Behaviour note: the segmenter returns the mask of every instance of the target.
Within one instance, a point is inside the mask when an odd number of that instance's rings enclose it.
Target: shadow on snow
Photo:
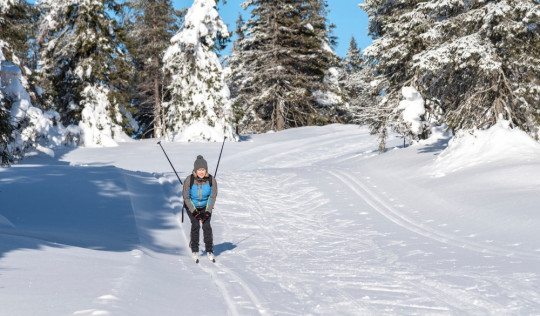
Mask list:
[[[215,244],[213,249],[215,255],[218,256],[224,252],[232,250],[236,248],[237,246],[237,245],[230,242],[223,242],[223,243],[216,245]]]
[[[174,214],[173,206],[164,194],[161,187],[154,182],[143,180],[153,178],[151,174],[124,170],[108,165],[71,166],[67,163],[54,159],[43,164],[43,159],[39,160],[40,165],[34,164],[30,158],[25,164],[0,169],[0,259],[8,252],[20,249],[40,249],[44,247],[66,247],[70,246],[109,251],[132,251],[144,242],[144,246],[156,251],[170,253],[178,253],[181,248],[174,246],[161,246],[153,237],[153,231],[178,228],[170,219]],[[138,201],[147,201],[141,206],[137,205],[138,211],[134,212],[133,194],[137,194]],[[128,182],[135,183],[135,190],[128,188]],[[137,225],[142,221],[144,225]]]

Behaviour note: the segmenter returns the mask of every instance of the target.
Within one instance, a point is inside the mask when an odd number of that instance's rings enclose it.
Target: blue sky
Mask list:
[[[327,17],[330,22],[335,24],[334,35],[338,37],[338,45],[335,49],[337,54],[342,57],[346,54],[351,37],[354,36],[359,46],[362,50],[372,43],[372,39],[367,35],[368,19],[367,14],[357,6],[365,1],[361,0],[327,0],[328,6],[330,12]],[[225,23],[228,25],[230,31],[234,31],[235,27],[235,23],[238,17],[238,13],[242,12],[245,21],[249,18],[249,14],[242,9],[240,5],[246,0],[226,0],[227,4],[223,6],[223,0],[219,1],[220,14]],[[173,5],[176,9],[187,8],[192,5],[193,0],[172,0]],[[230,47],[223,54],[228,56]],[[34,3],[36,0],[26,0],[30,3]]]
[[[365,1],[361,0],[327,0],[328,7],[331,11],[327,17],[330,22],[335,24],[334,35],[338,37],[338,45],[335,49],[337,54],[342,57],[346,54],[351,37],[354,36],[359,46],[362,50],[368,46],[371,42],[371,38],[367,34],[368,18],[366,13],[357,6]],[[235,27],[235,23],[238,17],[238,12],[243,12],[244,21],[249,18],[249,14],[244,11],[240,5],[246,0],[227,0],[227,4],[224,6],[221,0],[219,4],[220,14],[223,20],[228,26],[230,31],[234,31]],[[178,9],[192,6],[193,0],[173,0],[173,6]],[[228,55],[228,51],[224,51],[224,55]]]

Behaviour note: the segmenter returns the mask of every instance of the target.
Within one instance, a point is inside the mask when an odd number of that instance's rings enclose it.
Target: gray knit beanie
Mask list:
[[[199,170],[197,169],[203,168],[206,170],[208,170],[207,162],[203,157],[202,155],[198,155],[197,158],[194,163],[194,171]]]

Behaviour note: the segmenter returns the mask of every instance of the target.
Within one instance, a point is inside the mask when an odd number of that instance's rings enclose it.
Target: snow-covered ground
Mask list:
[[[0,170],[0,316],[72,315],[540,315],[540,145],[519,132],[498,126],[449,144],[443,139],[400,149],[401,139],[389,141],[390,151],[378,155],[376,138],[357,126],[333,125],[324,127],[310,127],[247,137],[239,143],[226,143],[217,176],[219,192],[213,219],[216,264],[204,259],[197,265],[191,260],[188,245],[189,221],[181,222],[180,184],[155,140],[125,143],[109,148],[80,148],[55,153],[55,159],[41,153],[26,158],[22,164]],[[221,143],[162,143],[183,180],[199,153],[206,157],[213,174]]]

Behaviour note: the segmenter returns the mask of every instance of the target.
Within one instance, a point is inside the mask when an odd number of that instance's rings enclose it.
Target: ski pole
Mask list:
[[[165,151],[162,145],[161,146],[161,141],[158,141],[157,143],[161,148],[171,166],[179,181],[182,186],[183,186],[183,183],[175,169],[173,165]],[[184,220],[184,213],[185,203],[182,208],[182,224]]]
[[[221,157],[223,149],[225,142],[225,141],[227,138],[225,135],[224,138],[220,153],[217,164],[216,169],[214,176],[215,178],[217,175],[217,173]]]

